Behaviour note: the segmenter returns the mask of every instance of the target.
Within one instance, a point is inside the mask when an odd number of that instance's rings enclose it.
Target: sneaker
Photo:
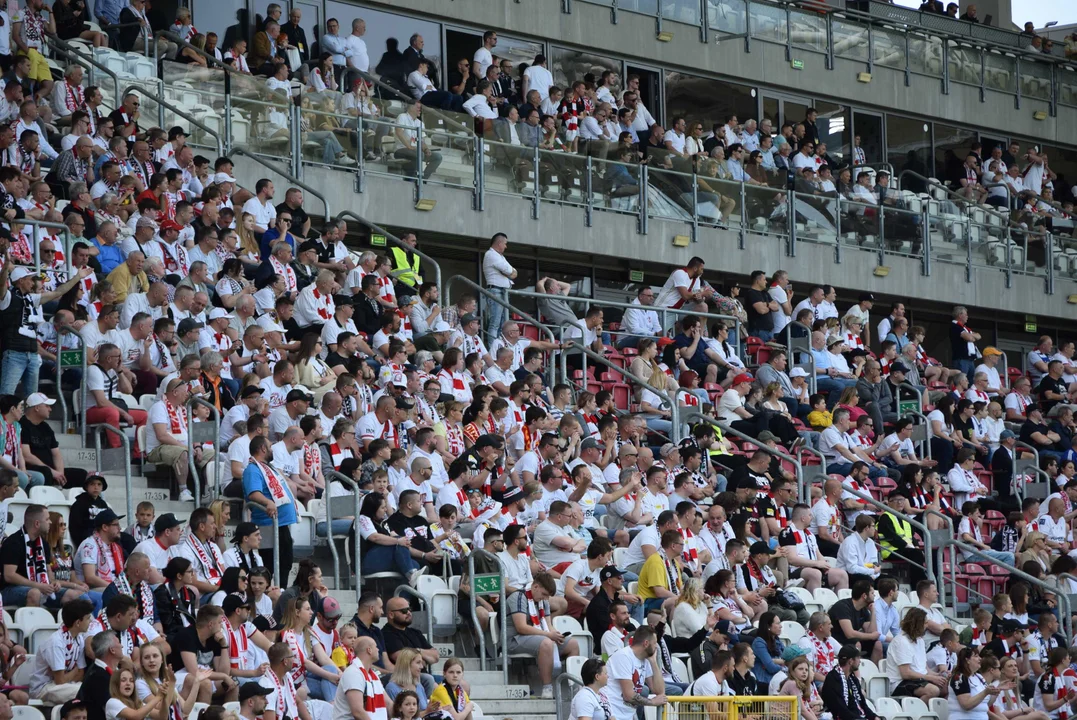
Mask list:
[[[419,578],[423,576],[427,571],[428,567],[424,567],[414,570],[408,577],[408,582],[411,587],[416,588]]]
[[[539,697],[541,699],[554,699],[553,685],[544,685],[541,690]]]
[[[184,488],[181,492],[179,496],[179,501],[184,502],[194,502],[194,497],[188,488]]]

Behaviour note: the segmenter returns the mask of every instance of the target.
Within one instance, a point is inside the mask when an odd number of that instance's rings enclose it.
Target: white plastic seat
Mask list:
[[[450,629],[455,629],[457,610],[457,593],[450,589],[441,577],[425,575],[419,578],[416,589],[426,600],[428,611],[431,615],[434,625],[443,629],[443,634],[447,634]]]
[[[624,569],[627,565],[629,548],[624,548],[618,547],[613,550],[613,563],[617,568]]]
[[[817,588],[813,594],[816,602],[822,606],[822,611],[827,612],[839,599],[835,593],[831,590],[826,588]]]
[[[35,707],[27,705],[28,706],[12,706],[12,716],[13,720],[45,720],[43,713]],[[27,662],[30,662],[28,657]]]
[[[24,640],[26,643],[28,652],[35,653],[38,645],[43,642],[61,626],[56,622],[52,614],[43,608],[37,607],[17,608],[15,615],[15,624],[22,628]]]
[[[939,720],[936,714],[931,711],[928,707],[921,699],[914,697],[902,697],[901,700],[902,709],[915,720],[919,720],[923,719],[930,720]]]
[[[914,720],[903,710],[901,706],[895,699],[888,697],[879,697],[874,700],[878,714],[890,720]]]
[[[577,679],[582,681],[581,675],[582,667],[588,658],[581,655],[567,658],[564,665],[565,672]]]
[[[675,656],[671,656],[671,663],[672,669],[681,680],[694,681],[690,668],[680,657]],[[581,657],[582,655],[582,648],[581,650]]]
[[[789,644],[797,644],[801,638],[805,636],[807,631],[800,623],[791,621],[782,621],[781,637],[788,639]]]
[[[837,590],[837,596],[839,600],[841,599],[852,598],[852,592],[851,588],[846,588]]]
[[[934,698],[930,700],[930,710],[941,720],[949,720],[949,704],[947,699],[941,698]]]
[[[585,630],[582,626],[576,619],[566,615],[553,618],[553,629],[564,634],[569,633],[577,640],[580,646],[579,651],[580,656],[586,658],[591,657],[592,652],[595,648],[595,644],[594,639],[589,631]]]
[[[60,488],[51,486],[37,486],[30,489],[29,498],[32,503],[49,506],[54,505],[68,505],[70,501],[68,499]]]
[[[29,685],[33,674],[33,670],[36,656],[33,654],[28,654],[25,661],[15,672],[11,679],[11,684],[18,686],[25,686]],[[36,717],[43,718],[39,711]]]
[[[138,405],[144,410],[149,411],[156,402],[157,400],[156,396],[152,394],[144,394],[138,397]]]

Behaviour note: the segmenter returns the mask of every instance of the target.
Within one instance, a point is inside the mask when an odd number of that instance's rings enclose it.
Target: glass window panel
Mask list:
[[[976,133],[971,130],[935,123],[934,177],[949,183],[965,176],[963,166],[972,144],[976,139]]]
[[[662,9],[663,17],[681,23],[696,25],[700,25],[700,5],[698,0],[663,0],[662,5]]]
[[[950,46],[949,51],[949,76],[951,81],[968,84],[980,85],[980,52],[974,48]]]
[[[314,42],[321,24],[321,4],[295,3],[293,7],[301,12],[299,26],[304,31],[308,43]]]
[[[866,27],[859,24],[845,21],[833,16],[832,21],[832,29],[836,56],[866,62],[868,61],[868,32]]]
[[[935,77],[942,77],[942,41],[939,37],[914,34],[909,35],[909,51],[910,71]]]
[[[929,163],[931,148],[931,137],[930,126],[922,120],[893,115],[886,115],[887,159],[899,176],[902,171],[909,170],[926,177],[931,176],[932,170]],[[902,181],[901,186],[917,192],[923,192],[925,185],[919,178],[910,177]]]
[[[735,114],[740,122],[757,115],[757,103],[753,89],[747,86],[736,85],[715,79],[705,78],[674,72],[666,72],[666,109],[667,117],[683,116],[688,121],[700,121],[704,123],[705,130],[709,131],[714,123],[722,123],[728,115]]]
[[[1053,146],[1044,146],[1043,151],[1048,155],[1048,165],[1052,171],[1056,173],[1058,177],[1053,183],[1054,191],[1054,199],[1061,201],[1069,199],[1073,199],[1071,190],[1077,183],[1077,150],[1070,149]]]
[[[875,29],[873,33],[874,53],[874,63],[884,66],[894,68],[905,69],[905,42],[903,34]]]
[[[825,18],[817,13],[792,11],[790,16],[792,44],[821,52],[826,52],[826,25]]]
[[[851,144],[851,138],[849,124],[849,111],[847,107],[824,101],[818,101],[815,106],[818,114],[816,123],[822,141],[827,147],[827,153],[834,160],[839,162],[849,155]]]
[[[613,71],[615,75],[610,78],[609,88],[614,97],[619,97],[623,85],[622,70],[622,62],[617,59],[586,52],[554,47],[551,50],[551,57],[550,68],[556,85],[562,88],[568,87],[572,81],[583,79],[586,74],[593,74],[597,81],[605,70]]]
[[[657,16],[658,0],[617,0],[617,9],[622,10]]]
[[[854,131],[860,138],[860,147],[864,150],[866,163],[880,163],[883,159],[883,121],[880,115],[858,112],[854,112]]]
[[[782,43],[786,43],[786,18],[784,9],[773,5],[752,2],[750,6],[752,36],[758,38]]]
[[[1022,58],[1021,65],[1021,83],[1022,95],[1027,97],[1045,100],[1050,100],[1051,88],[1051,77],[1050,66],[1045,63],[1033,62]]]
[[[1060,65],[1058,67],[1059,88],[1060,87],[1058,100],[1060,104],[1072,106],[1077,106],[1077,72],[1072,67]]]
[[[214,0],[193,0],[192,7],[192,22],[204,32],[213,31],[218,32],[220,36],[218,47],[223,51],[230,47],[235,37],[248,37],[248,12],[246,8],[234,9],[235,6]]]
[[[1010,93],[1015,92],[1015,60],[1012,56],[990,52],[984,54],[985,72],[984,82],[986,87],[997,90]]]
[[[733,34],[743,34],[745,30],[746,8],[746,0],[707,0],[709,16],[709,25],[711,29],[721,32]]]
[[[386,49],[386,41],[390,38],[396,38],[400,52],[408,47],[410,38],[413,33],[420,33],[425,40],[424,55],[437,63],[437,77],[440,84],[444,78],[444,64],[442,60],[440,25],[413,17],[408,17],[396,14],[329,0],[326,4],[326,21],[332,18],[337,20],[339,24],[338,34],[343,38],[351,33],[352,20],[362,18],[366,24],[366,32],[363,38],[366,44],[372,70],[377,66]],[[324,32],[324,24],[319,28],[318,37]]]
[[[762,119],[766,119],[771,121],[772,127],[776,132],[781,129],[781,122],[779,108],[779,99],[768,96],[763,96],[763,108]]]

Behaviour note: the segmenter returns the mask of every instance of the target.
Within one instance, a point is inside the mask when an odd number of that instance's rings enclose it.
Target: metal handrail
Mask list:
[[[229,152],[233,155],[242,155],[251,159],[266,168],[284,177],[289,183],[299,187],[309,194],[318,199],[322,202],[324,210],[324,221],[329,222],[331,218],[331,212],[328,200],[324,195],[299,179],[289,171],[269,163],[260,157],[240,147],[232,147]]]
[[[220,425],[221,417],[217,407],[200,397],[192,395],[188,400],[185,408],[187,415],[188,429],[186,442],[188,455],[189,471],[193,479],[195,491],[194,495],[196,507],[201,503],[201,490],[197,466],[194,455],[193,428],[193,409],[195,405],[200,405],[210,409],[214,427],[214,444],[216,453],[213,461],[216,471],[215,483],[211,490],[215,499],[220,489],[221,456],[220,449]]]
[[[281,588],[286,588],[288,578],[280,576],[280,555],[279,540],[280,536],[279,515],[279,511],[271,517],[273,530],[272,538],[273,560],[273,579]],[[251,507],[255,507],[264,513],[264,508],[250,501],[244,496],[243,503],[243,509],[249,511]],[[286,568],[286,572],[290,575],[290,568]]]
[[[1051,479],[1047,473],[1040,467],[1040,455],[1039,450],[1035,447],[1022,441],[1018,440],[1015,443],[1015,447],[1031,452],[1033,455],[1033,465],[1032,470],[1035,475],[1046,483],[1047,487],[1047,495],[1051,495]],[[1018,499],[1023,500],[1025,492],[1025,483],[1016,481],[1018,477],[1017,459],[1015,454],[1015,460],[1013,464],[1013,475],[1011,481],[1011,486]]]
[[[930,532],[926,525],[906,514],[900,516],[913,527],[919,530],[924,543],[925,569],[926,576],[939,584],[934,568],[931,537]],[[847,486],[843,482],[843,492],[847,492],[870,505],[882,511],[897,515],[896,511],[870,495]],[[894,550],[891,554],[901,556],[899,550]],[[902,558],[907,562],[912,562],[907,559]]]
[[[86,382],[87,368],[87,350],[84,340],[76,329],[69,325],[64,325],[57,330],[57,341],[56,380],[57,395],[60,401],[63,423],[62,430],[66,434],[69,427],[68,421],[67,404],[64,395],[62,383],[61,354],[63,350],[63,340],[65,335],[73,335],[77,340],[77,346],[81,354],[81,380],[77,392],[81,392],[80,415],[78,426],[81,436],[81,443],[84,448],[86,444],[85,410],[88,391]]]
[[[79,52],[71,45],[57,36],[50,34],[46,34],[46,41],[54,46],[55,50],[66,56],[69,61],[84,67],[90,74],[89,82],[95,85],[93,77],[94,68],[104,73],[112,78],[114,86],[114,99],[117,104],[121,102],[121,97],[119,92],[120,82],[117,74],[91,56]]]
[[[789,365],[797,365],[794,353],[799,352],[793,348],[794,340],[792,333],[793,326],[796,325],[804,329],[808,333],[806,355],[808,359],[808,364],[810,368],[807,379],[810,393],[815,394],[817,390],[816,366],[814,356],[812,352],[811,342],[812,328],[798,321],[794,318],[790,318],[783,331],[786,338],[785,344],[787,356],[787,361]]]
[[[355,570],[354,581],[357,604],[362,593],[361,554],[361,536],[354,529],[360,515],[360,497],[358,484],[347,476],[335,470],[323,470],[326,483],[324,499],[327,526],[326,533],[333,561],[333,566],[338,586],[336,590],[340,591],[340,563],[332,528],[333,524],[331,482],[335,480],[340,482],[352,491],[354,502],[354,509],[353,532],[355,548]]]
[[[381,226],[362,217],[350,210],[339,211],[332,221],[339,221],[345,218],[350,218],[363,225],[367,226],[385,236],[387,240],[397,246],[414,253],[425,263],[434,268],[435,281],[439,290],[439,303],[445,308],[445,299],[444,295],[445,289],[442,284],[442,273],[440,264],[431,257],[423,252],[406,244],[396,236]]]
[[[497,562],[502,578],[499,591],[499,598],[498,619],[501,624],[500,638],[502,643],[502,675],[504,684],[508,685],[508,672],[509,654],[507,648],[507,620],[508,616],[505,592],[505,569],[502,561],[498,556],[481,548],[475,548],[468,555],[468,581],[473,585],[475,574],[475,557],[480,554]],[[477,599],[473,588],[469,588],[469,602],[471,619],[480,638],[480,670],[486,671],[486,648],[485,637],[477,615]]]
[[[136,93],[152,100],[161,108],[165,108],[181,117],[216,140],[216,150],[219,155],[223,155],[225,147],[220,135],[215,131],[185,111],[165,100],[156,94],[147,90],[144,86],[130,85],[124,91],[123,96],[125,97],[129,94]]]
[[[903,382],[898,387],[899,395],[902,388],[912,392],[917,396],[918,402],[918,407],[922,410],[909,412],[908,414],[922,421],[921,425],[925,426],[925,439],[920,443],[922,456],[928,460],[932,459],[931,442],[931,427],[925,414],[923,414],[924,404],[923,394],[918,387],[908,382]],[[900,411],[900,398],[895,398],[897,405]]]
[[[119,428],[107,423],[95,423],[86,429],[91,430],[102,430],[116,434],[121,439],[124,456],[126,507],[128,517],[134,517],[134,507],[132,495],[131,462],[130,441],[125,432]],[[94,432],[95,448],[95,468],[98,473],[102,471],[101,452],[101,433]]]

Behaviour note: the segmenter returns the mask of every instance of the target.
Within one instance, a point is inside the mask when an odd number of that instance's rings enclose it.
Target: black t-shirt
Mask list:
[[[282,202],[275,207],[276,212],[278,216],[284,212],[290,213],[292,220],[290,231],[298,237],[301,230],[309,219],[308,213],[301,207],[293,209],[289,207],[285,202]],[[330,248],[330,253],[332,252],[332,248]]]
[[[412,547],[423,552],[430,552],[436,549],[430,538],[430,527],[422,514],[409,518],[398,511],[388,518],[387,524],[391,531],[398,535],[412,539]]]
[[[955,429],[963,438],[967,438],[971,440],[974,428],[971,418],[963,420],[955,414],[952,423]]]
[[[871,618],[867,607],[858,611],[855,607],[851,598],[845,598],[836,602],[830,609],[828,613],[833,625],[832,634],[841,644],[856,642],[845,636],[840,624],[840,620],[845,619],[850,621],[853,630],[860,631],[863,626]]]
[[[749,332],[758,330],[769,331],[773,328],[773,314],[768,310],[766,314],[761,314],[756,311],[754,307],[754,303],[762,303],[766,306],[772,299],[767,291],[763,290],[748,289],[745,293],[745,300],[744,305],[748,319],[748,324]]]
[[[20,421],[21,433],[21,442],[29,446],[31,453],[49,467],[53,467],[52,450],[59,446],[53,431],[47,422],[40,422],[36,426],[25,417]]]
[[[968,342],[960,336],[966,329],[953,320],[950,327],[950,334],[952,349],[952,360],[974,359],[974,355],[970,355],[968,348]]]
[[[387,623],[382,629],[382,635],[384,639],[385,650],[391,658],[398,652],[404,648],[421,649],[431,649],[431,645],[421,632],[410,626],[400,631]]]
[[[174,672],[185,669],[181,653],[186,652],[194,653],[197,658],[197,664],[201,667],[206,668],[213,667],[214,659],[219,657],[223,649],[217,640],[211,637],[204,646],[199,640],[196,626],[192,625],[179,631],[170,639],[171,651],[169,662]]]
[[[1044,394],[1049,391],[1060,395],[1066,398],[1067,388],[1067,384],[1060,379],[1055,379],[1045,374],[1036,388],[1036,394],[1041,404],[1044,414],[1048,413],[1055,405],[1059,404],[1059,400],[1048,400]]]
[[[741,487],[747,487],[764,490],[769,489],[770,482],[766,475],[753,471],[747,464],[736,468],[729,474],[726,491],[734,492]]]
[[[436,336],[433,332],[429,332],[413,340],[413,344],[417,352],[424,350],[432,353],[441,352],[442,349],[437,340]]]
[[[1040,433],[1046,436],[1049,431],[1048,425],[1041,423],[1035,423],[1030,420],[1026,420],[1021,426],[1019,434],[1019,441],[1032,445],[1035,447],[1051,447],[1048,445],[1042,445],[1033,440],[1032,435],[1036,433]]]
[[[6,538],[0,546],[0,571],[3,565],[14,565],[17,574],[23,577],[28,577],[26,568],[28,552],[23,533],[20,529],[13,534]],[[43,542],[46,566],[51,563],[52,555],[47,542]],[[15,585],[3,581],[3,572],[0,572],[0,589]]]
[[[955,673],[951,678],[949,683],[952,690],[956,696],[971,694],[971,690],[968,676]]]

